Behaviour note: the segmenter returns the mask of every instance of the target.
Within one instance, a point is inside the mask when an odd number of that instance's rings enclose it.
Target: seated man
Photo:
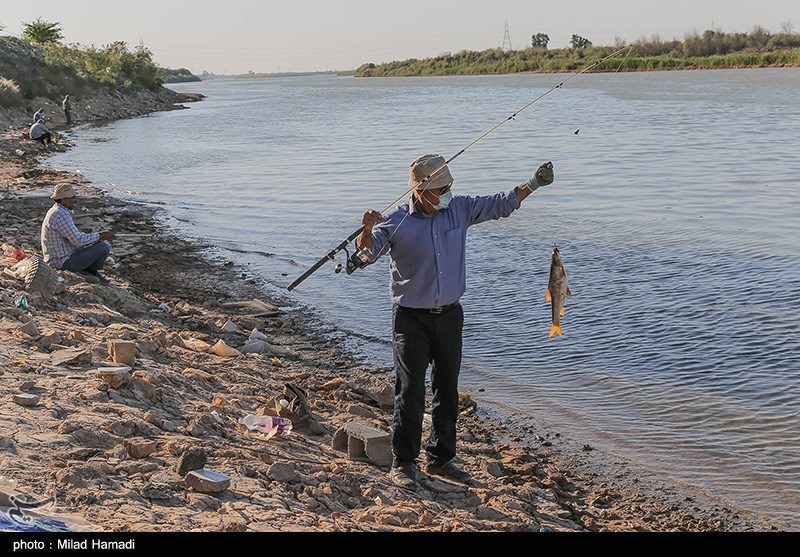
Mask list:
[[[41,107],[34,115],[33,117],[33,121],[34,123],[39,122],[43,122],[45,119],[44,111]]]
[[[42,142],[43,146],[49,144],[53,142],[52,135],[51,131],[46,127],[44,123],[40,120],[32,124],[29,131],[29,138],[33,140]]]
[[[42,224],[41,237],[42,249],[45,261],[55,268],[71,271],[88,278],[93,277],[102,284],[109,284],[109,281],[98,272],[102,267],[110,251],[110,246],[105,242],[113,239],[115,235],[111,231],[84,233],[78,230],[73,221],[72,210],[78,200],[76,192],[71,184],[57,184],[51,197],[55,202],[46,215]]]

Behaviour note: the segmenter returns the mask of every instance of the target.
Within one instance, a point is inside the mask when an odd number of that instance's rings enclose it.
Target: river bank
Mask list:
[[[81,192],[75,221],[82,230],[110,228],[118,232],[111,251],[116,263],[107,274],[113,285],[106,287],[65,275],[64,290],[48,300],[31,295],[30,314],[12,303],[25,291],[22,281],[1,273],[0,368],[2,372],[0,475],[15,481],[16,488],[37,498],[54,492],[58,509],[83,518],[96,529],[119,531],[298,531],[541,531],[734,531],[769,530],[770,524],[707,496],[637,472],[634,467],[587,448],[565,449],[556,435],[546,431],[511,432],[465,400],[459,426],[459,461],[475,478],[475,486],[465,487],[427,477],[416,495],[400,490],[388,481],[387,467],[351,460],[331,446],[337,429],[354,421],[389,433],[391,416],[385,388],[393,382],[384,372],[362,367],[332,341],[317,334],[298,314],[284,309],[233,266],[210,261],[200,248],[172,235],[159,224],[154,210],[113,199],[81,176],[37,166],[43,154],[37,144],[20,140],[21,129],[14,120],[0,123],[14,126],[0,141],[0,176],[2,239],[30,254],[39,254],[38,231],[54,184],[69,181]],[[270,412],[287,382],[302,387],[323,430],[319,435],[298,426],[290,436],[268,439],[246,431],[237,421],[247,413]],[[190,448],[206,455],[206,468],[230,477],[230,486],[216,494],[198,492],[174,469]],[[98,370],[109,366],[108,340],[126,340],[136,346],[134,366],[116,380]],[[262,353],[224,357],[205,351],[219,341],[239,349],[255,327],[270,341]],[[20,406],[18,402],[24,393],[38,398],[34,406]],[[224,304],[261,299],[262,303],[243,307]],[[10,270],[16,261],[0,256],[0,266]]]

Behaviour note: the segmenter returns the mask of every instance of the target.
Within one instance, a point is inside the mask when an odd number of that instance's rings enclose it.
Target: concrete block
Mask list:
[[[391,434],[376,429],[362,424],[354,423],[348,423],[334,434],[332,441],[332,449],[347,453],[349,458],[356,460],[365,460],[380,466],[388,466],[392,463],[391,440]]]
[[[108,350],[111,360],[116,363],[121,363],[130,366],[135,365],[136,349],[135,342],[131,341],[116,339],[112,339],[108,341]]]

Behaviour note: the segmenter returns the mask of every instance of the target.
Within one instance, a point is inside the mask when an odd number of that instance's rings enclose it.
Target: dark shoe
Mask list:
[[[414,491],[418,488],[416,468],[412,463],[391,468],[389,477],[393,484],[400,487],[409,490]]]
[[[430,475],[443,476],[460,483],[471,483],[471,475],[450,461],[443,465],[437,465],[429,462],[426,467],[426,473]]]
[[[73,271],[74,274],[77,275],[87,282],[90,283],[96,284],[100,282],[99,278],[95,275],[88,272],[82,271]]]
[[[100,284],[105,285],[111,284],[110,283],[110,281],[103,276],[97,271],[90,271],[90,274],[94,276],[98,279]]]

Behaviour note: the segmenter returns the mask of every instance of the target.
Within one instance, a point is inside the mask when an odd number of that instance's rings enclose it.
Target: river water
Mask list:
[[[556,183],[533,194],[510,218],[474,226],[468,235],[465,343],[461,388],[471,390],[481,404],[501,406],[598,449],[630,459],[656,473],[699,488],[743,508],[772,517],[789,529],[800,529],[800,86],[800,68],[583,75],[530,107],[451,163],[455,194],[488,195],[523,182],[544,161],[554,162]],[[284,287],[357,228],[364,208],[383,209],[405,191],[409,161],[424,153],[441,153],[447,158],[566,77],[558,74],[363,79],[326,75],[178,84],[173,89],[204,93],[208,99],[181,110],[76,130],[78,147],[53,159],[52,165],[79,171],[117,196],[163,207],[173,230],[204,241],[320,320],[320,326],[337,328],[377,365],[391,366],[388,258],[351,276],[334,274],[330,261],[290,294]],[[567,302],[563,337],[548,339],[550,307],[543,301],[552,244],[560,248],[573,295]]]

